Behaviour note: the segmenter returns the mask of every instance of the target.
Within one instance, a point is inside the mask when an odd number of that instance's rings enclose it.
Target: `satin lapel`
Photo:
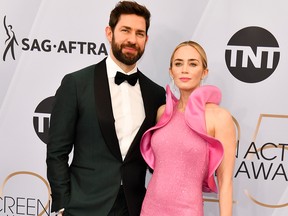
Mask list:
[[[113,112],[108,80],[107,73],[106,65],[106,61],[104,60],[95,66],[94,77],[94,88],[95,94],[96,112],[98,117],[100,128],[106,144],[114,156],[122,162],[122,158],[118,140],[115,129]]]
[[[142,75],[140,71],[139,78],[139,82],[145,111],[145,118],[134,139],[131,145],[125,158],[125,162],[127,159],[128,161],[130,156],[136,147],[140,149],[140,141],[143,134],[143,133],[155,123],[155,118],[153,114],[154,110],[153,109],[153,104],[151,104],[151,96],[153,95],[153,91],[152,91],[150,86],[143,74]]]

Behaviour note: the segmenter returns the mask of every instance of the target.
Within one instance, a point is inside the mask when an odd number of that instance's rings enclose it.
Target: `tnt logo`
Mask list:
[[[275,70],[278,64],[280,57],[280,49],[277,41],[271,33],[265,29],[258,27],[247,27],[240,30],[234,34],[228,43],[226,48],[225,55],[226,64],[231,74],[237,79],[243,82],[250,83],[255,83],[260,82],[268,78]]]
[[[51,113],[55,98],[54,99],[54,95],[43,100],[37,107],[34,114],[33,119],[33,123],[35,131],[39,138],[46,144],[48,143],[48,135],[50,124],[50,117]]]

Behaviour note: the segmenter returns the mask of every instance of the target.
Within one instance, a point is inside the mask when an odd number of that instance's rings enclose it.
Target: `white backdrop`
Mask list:
[[[238,144],[234,183],[234,216],[287,216],[288,212],[288,173],[287,158],[288,142],[287,131],[288,123],[287,76],[288,66],[287,60],[288,50],[288,6],[285,0],[272,1],[266,0],[200,0],[159,1],[139,0],[138,2],[146,5],[152,13],[151,25],[148,44],[139,66],[142,71],[162,86],[170,83],[168,72],[170,55],[177,44],[185,40],[194,40],[200,43],[207,52],[210,72],[203,84],[213,84],[219,86],[223,94],[222,106],[227,108],[235,118],[238,134]],[[110,12],[118,1],[114,0],[87,0],[83,1],[69,0],[58,1],[54,0],[0,0],[0,181],[0,216],[29,215],[51,215],[49,205],[49,186],[46,179],[46,145],[52,97],[58,87],[63,76],[68,73],[97,62],[104,58],[109,50],[109,45],[104,33]],[[219,215],[218,210],[217,196],[205,193],[205,216]]]

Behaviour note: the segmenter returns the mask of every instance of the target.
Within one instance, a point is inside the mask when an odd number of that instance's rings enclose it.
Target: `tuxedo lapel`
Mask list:
[[[100,128],[106,144],[114,156],[122,162],[122,158],[118,140],[116,133],[114,122],[115,122],[113,114],[112,105],[108,81],[106,63],[106,58],[99,63],[95,66],[94,77],[94,88],[95,94],[96,112],[98,117]]]
[[[152,100],[154,94],[153,89],[152,89],[150,84],[151,84],[148,79],[148,78],[144,76],[140,71],[139,74],[139,80],[141,92],[143,100],[145,112],[146,118],[144,119],[150,121],[154,122],[155,120],[153,114],[155,112],[153,104],[151,104],[151,100]]]
[[[151,98],[153,94],[153,92],[146,77],[139,71],[139,83],[141,91],[144,107],[145,112],[145,116],[144,120],[135,137],[131,145],[125,158],[125,161],[129,160],[130,156],[134,150],[135,148],[139,148],[139,144],[142,136],[145,131],[150,127],[152,126],[151,123],[154,124],[155,120],[153,113],[154,113],[154,109],[152,104],[151,103]]]

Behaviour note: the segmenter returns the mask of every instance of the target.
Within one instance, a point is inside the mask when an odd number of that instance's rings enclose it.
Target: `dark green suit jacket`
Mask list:
[[[165,103],[165,89],[153,82],[140,72],[139,82],[143,99],[146,117],[138,133],[132,143],[124,161],[122,159],[118,141],[114,125],[114,120],[109,89],[105,59],[95,65],[92,65],[81,70],[67,75],[63,78],[62,82],[55,95],[55,102],[51,116],[49,135],[49,142],[47,146],[47,175],[52,191],[52,211],[56,211],[64,207],[67,215],[80,216],[104,216],[108,214],[116,198],[122,180],[130,216],[138,216],[140,212],[143,199],[146,191],[145,187],[146,165],[140,153],[139,145],[142,134],[149,128],[155,124],[156,115],[158,107]],[[69,153],[72,158],[71,165],[68,164],[68,159]]]

